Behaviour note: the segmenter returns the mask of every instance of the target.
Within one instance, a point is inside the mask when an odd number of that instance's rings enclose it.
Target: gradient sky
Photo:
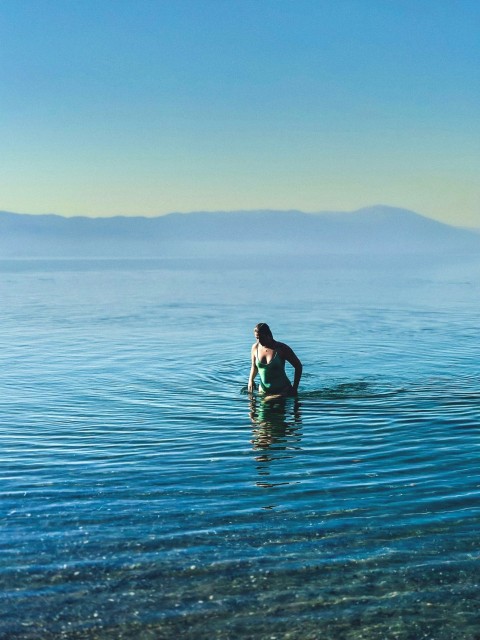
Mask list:
[[[377,203],[409,208],[442,221],[465,226],[480,226],[480,1],[469,0],[0,0],[0,209],[30,213],[59,213],[65,215],[157,215],[174,211],[253,209],[350,210]]]

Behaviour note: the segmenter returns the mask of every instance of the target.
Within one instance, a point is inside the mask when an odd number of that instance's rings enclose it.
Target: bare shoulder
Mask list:
[[[285,343],[276,341],[276,349],[280,354],[281,355],[285,355],[293,353],[293,350]]]
[[[277,350],[280,354],[282,358],[288,361],[293,364],[299,362],[300,362],[298,358],[292,348],[288,345],[284,343],[277,342]]]

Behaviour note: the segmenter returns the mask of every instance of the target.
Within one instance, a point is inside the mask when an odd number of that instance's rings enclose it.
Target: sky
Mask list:
[[[352,210],[378,203],[407,208],[449,224],[480,227],[480,2],[476,0],[0,0],[0,209],[23,213],[55,213],[68,216],[157,215],[173,212],[261,209]]]

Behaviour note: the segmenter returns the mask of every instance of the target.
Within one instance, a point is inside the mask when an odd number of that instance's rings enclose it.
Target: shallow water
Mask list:
[[[2,527],[0,533],[0,638],[139,638],[448,639],[480,639],[479,593],[480,393],[480,264],[453,259],[434,264],[387,265],[328,263],[312,268],[228,269],[216,264],[182,264],[157,261],[0,261],[0,297],[2,301],[0,433]],[[267,403],[246,393],[252,330],[257,321],[269,321],[277,338],[289,342],[305,365],[299,398]]]

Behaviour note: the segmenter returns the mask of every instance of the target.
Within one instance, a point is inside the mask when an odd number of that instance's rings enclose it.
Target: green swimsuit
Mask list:
[[[277,350],[272,360],[268,363],[262,363],[258,357],[258,345],[257,347],[257,352],[256,363],[260,378],[260,386],[259,391],[263,393],[274,394],[284,393],[292,391],[292,386],[285,372],[285,361],[279,356]]]

